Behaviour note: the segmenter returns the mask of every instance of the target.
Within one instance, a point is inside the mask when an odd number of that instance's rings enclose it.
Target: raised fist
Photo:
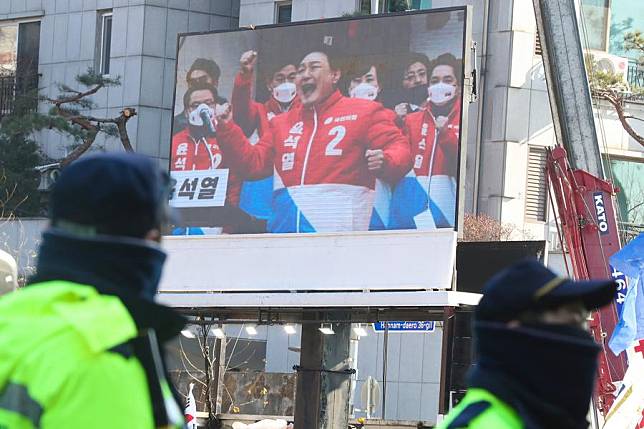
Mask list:
[[[232,108],[230,103],[225,103],[221,105],[217,104],[215,111],[215,117],[218,122],[227,123],[232,120]]]
[[[240,58],[240,69],[243,74],[248,74],[253,73],[254,69],[257,59],[257,52],[252,50],[244,52]]]
[[[379,149],[375,150],[367,150],[365,153],[365,157],[367,161],[368,167],[369,170],[374,171],[380,170],[384,166],[385,160],[384,152]]]
[[[409,113],[408,104],[406,103],[399,103],[401,104],[397,104],[394,108],[394,110],[396,114],[400,119],[404,119],[405,116]]]

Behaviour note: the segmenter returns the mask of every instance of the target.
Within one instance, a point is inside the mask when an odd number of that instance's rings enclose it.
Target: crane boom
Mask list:
[[[575,5],[575,0],[533,0],[537,25],[541,40],[546,81],[556,138],[559,145],[548,152],[546,173],[554,196],[563,232],[562,244],[568,253],[574,277],[581,279],[609,278],[611,274],[608,258],[621,248],[614,208],[614,197],[616,190],[611,183],[603,180],[605,176],[594,121],[593,109],[582,49]],[[603,347],[598,366],[598,381],[594,397],[595,406],[605,416],[614,400],[615,384],[623,379],[626,368],[625,355],[615,356],[607,347],[607,342],[617,322],[617,312],[614,304],[599,311],[593,312],[590,328],[595,338]]]

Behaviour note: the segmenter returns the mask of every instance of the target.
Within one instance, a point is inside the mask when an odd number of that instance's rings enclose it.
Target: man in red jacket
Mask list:
[[[211,85],[217,89],[218,89],[221,70],[219,66],[214,60],[205,58],[197,58],[192,64],[186,75],[186,83],[188,88],[197,85],[206,84]],[[184,129],[188,124],[186,118],[186,112],[184,111],[175,116],[173,120],[173,127],[172,131],[173,135],[178,133]],[[219,104],[223,104],[228,101],[224,98],[218,95],[216,102]]]
[[[240,57],[240,70],[235,78],[231,102],[234,107],[233,119],[249,137],[256,130],[261,134],[263,130],[267,128],[267,124],[274,116],[287,111],[299,103],[296,94],[295,80],[297,69],[294,64],[284,64],[276,67],[272,72],[267,75],[266,86],[272,97],[263,104],[251,99],[252,85],[257,57],[257,51],[247,51]]]
[[[249,176],[264,177],[274,171],[273,212],[267,228],[272,232],[358,231],[368,229],[373,207],[374,191],[376,177],[395,184],[411,167],[410,143],[393,121],[392,115],[377,102],[345,97],[336,89],[342,73],[328,54],[317,50],[305,56],[299,64],[295,83],[301,104],[272,119],[267,130],[256,145],[251,145],[240,128],[231,121],[233,115],[228,111],[219,116],[218,140],[226,159]]]
[[[199,83],[187,90],[183,99],[185,113],[188,124],[186,128],[173,136],[172,141],[170,171],[229,169],[226,197],[226,205],[238,205],[241,186],[241,178],[226,160],[217,142],[215,135],[215,112],[218,97],[217,91],[213,86],[206,83]]]
[[[264,103],[259,103],[252,98],[252,87],[254,79],[257,59],[257,52],[252,50],[243,53],[240,59],[240,70],[235,78],[232,94],[233,119],[242,129],[254,145],[261,135],[268,130],[268,123],[274,116],[287,111],[299,103],[294,82],[297,69],[294,64],[280,64],[272,67],[268,73],[263,73],[266,78],[264,82],[271,98]],[[240,207],[250,214],[264,220],[270,218],[272,211],[271,207],[273,183],[271,177],[267,177],[260,180],[244,182],[240,198]]]
[[[405,128],[410,140],[414,162],[411,170],[403,180],[396,186],[392,199],[390,228],[399,229],[416,229],[453,228],[455,223],[456,201],[456,185],[457,179],[461,112],[460,91],[459,87],[461,67],[460,62],[450,54],[443,54],[431,63],[427,103],[424,108],[405,117]]]

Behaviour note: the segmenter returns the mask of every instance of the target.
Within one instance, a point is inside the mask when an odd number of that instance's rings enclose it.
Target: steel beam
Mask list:
[[[572,169],[582,169],[600,178],[605,178],[604,174],[594,120],[590,91],[584,61],[584,57],[580,41],[579,30],[574,0],[533,0],[538,31],[542,42],[543,60],[551,110],[557,142],[567,150]]]

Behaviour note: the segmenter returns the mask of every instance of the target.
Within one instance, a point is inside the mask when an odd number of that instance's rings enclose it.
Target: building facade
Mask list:
[[[170,138],[177,43],[177,34],[187,32],[231,29],[238,27],[239,1],[231,0],[16,0],[0,2],[0,69],[9,83],[17,70],[21,75],[37,73],[37,85],[45,96],[54,97],[59,94],[58,84],[65,84],[77,89],[75,77],[91,68],[111,77],[121,77],[121,85],[100,90],[92,99],[97,107],[88,113],[97,117],[116,117],[124,107],[134,107],[139,114],[128,123],[128,132],[135,150],[157,159],[161,165],[167,165]],[[54,159],[62,158],[70,149],[70,139],[49,130],[36,136],[44,153]],[[94,145],[105,150],[122,150],[120,140],[100,136]]]

